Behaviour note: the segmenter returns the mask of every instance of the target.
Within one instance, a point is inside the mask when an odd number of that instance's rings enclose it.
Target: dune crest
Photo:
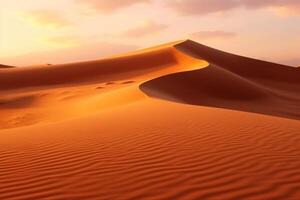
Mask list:
[[[49,66],[39,66],[14,68],[10,70],[4,70],[0,71],[0,90],[7,90],[24,88],[29,87],[57,87],[63,85],[77,84],[82,83],[99,83],[118,80],[126,79],[147,74],[155,73],[159,72],[157,76],[174,72],[195,69],[195,62],[199,66],[199,61],[195,61],[196,59],[182,53],[173,47],[177,42],[168,44],[139,51],[134,52],[105,59],[92,61],[65,64]],[[162,72],[165,68],[167,72]]]

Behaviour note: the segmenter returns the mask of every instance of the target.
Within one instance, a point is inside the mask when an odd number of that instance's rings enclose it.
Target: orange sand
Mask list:
[[[300,72],[295,68],[238,56],[223,52],[188,41],[181,41],[97,61],[48,66],[16,68],[2,68],[0,72],[0,199],[194,199],[300,199]]]

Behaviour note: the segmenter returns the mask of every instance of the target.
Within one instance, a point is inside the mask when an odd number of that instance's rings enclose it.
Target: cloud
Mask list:
[[[274,7],[270,9],[275,12],[278,15],[283,17],[294,16],[300,15],[300,5],[296,5],[292,6],[288,6]]]
[[[80,45],[82,42],[81,38],[76,36],[71,36],[61,35],[59,36],[55,36],[45,37],[41,39],[42,42],[48,45],[62,47],[68,47]]]
[[[203,15],[212,13],[225,12],[233,9],[240,8],[254,9],[265,8],[283,8],[300,14],[300,0],[225,0],[171,0],[167,0],[166,5],[171,8],[175,10],[179,13],[183,15]]]
[[[149,0],[74,0],[79,3],[83,3],[89,5],[98,10],[104,12],[110,12],[118,10],[122,8],[128,7],[139,3],[148,3],[151,1]]]
[[[58,12],[53,10],[35,10],[23,14],[24,17],[28,19],[34,24],[40,26],[44,26],[56,28],[60,28],[72,25],[73,24]]]
[[[175,10],[179,13],[183,15],[203,15],[211,13],[220,12],[232,9],[236,7],[236,1],[232,0],[226,0],[228,1],[220,0],[184,0],[186,1],[178,0],[168,0],[166,5]]]
[[[233,32],[219,31],[219,30],[217,31],[202,31],[191,34],[190,35],[191,38],[194,39],[199,40],[203,40],[220,39],[229,39],[233,38],[237,36],[237,34]]]
[[[166,29],[168,26],[164,24],[160,24],[152,21],[144,21],[144,22],[133,28],[128,30],[121,35],[132,38],[135,37],[141,37],[151,35],[155,33],[157,33]]]

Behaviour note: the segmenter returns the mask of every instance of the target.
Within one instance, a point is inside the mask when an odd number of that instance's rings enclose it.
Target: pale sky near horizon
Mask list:
[[[114,54],[188,38],[203,44],[234,53],[285,64],[300,66],[300,0],[113,0],[54,0],[50,1],[42,0],[0,0],[0,63],[10,65],[30,65],[50,63],[59,63],[95,59]]]

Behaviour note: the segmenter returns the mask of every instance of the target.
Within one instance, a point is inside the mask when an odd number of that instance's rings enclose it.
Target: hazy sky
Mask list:
[[[23,65],[67,62],[94,59],[113,54],[187,38],[195,40],[200,43],[231,52],[257,58],[294,65],[300,65],[300,0],[50,0],[0,0],[0,64]]]

